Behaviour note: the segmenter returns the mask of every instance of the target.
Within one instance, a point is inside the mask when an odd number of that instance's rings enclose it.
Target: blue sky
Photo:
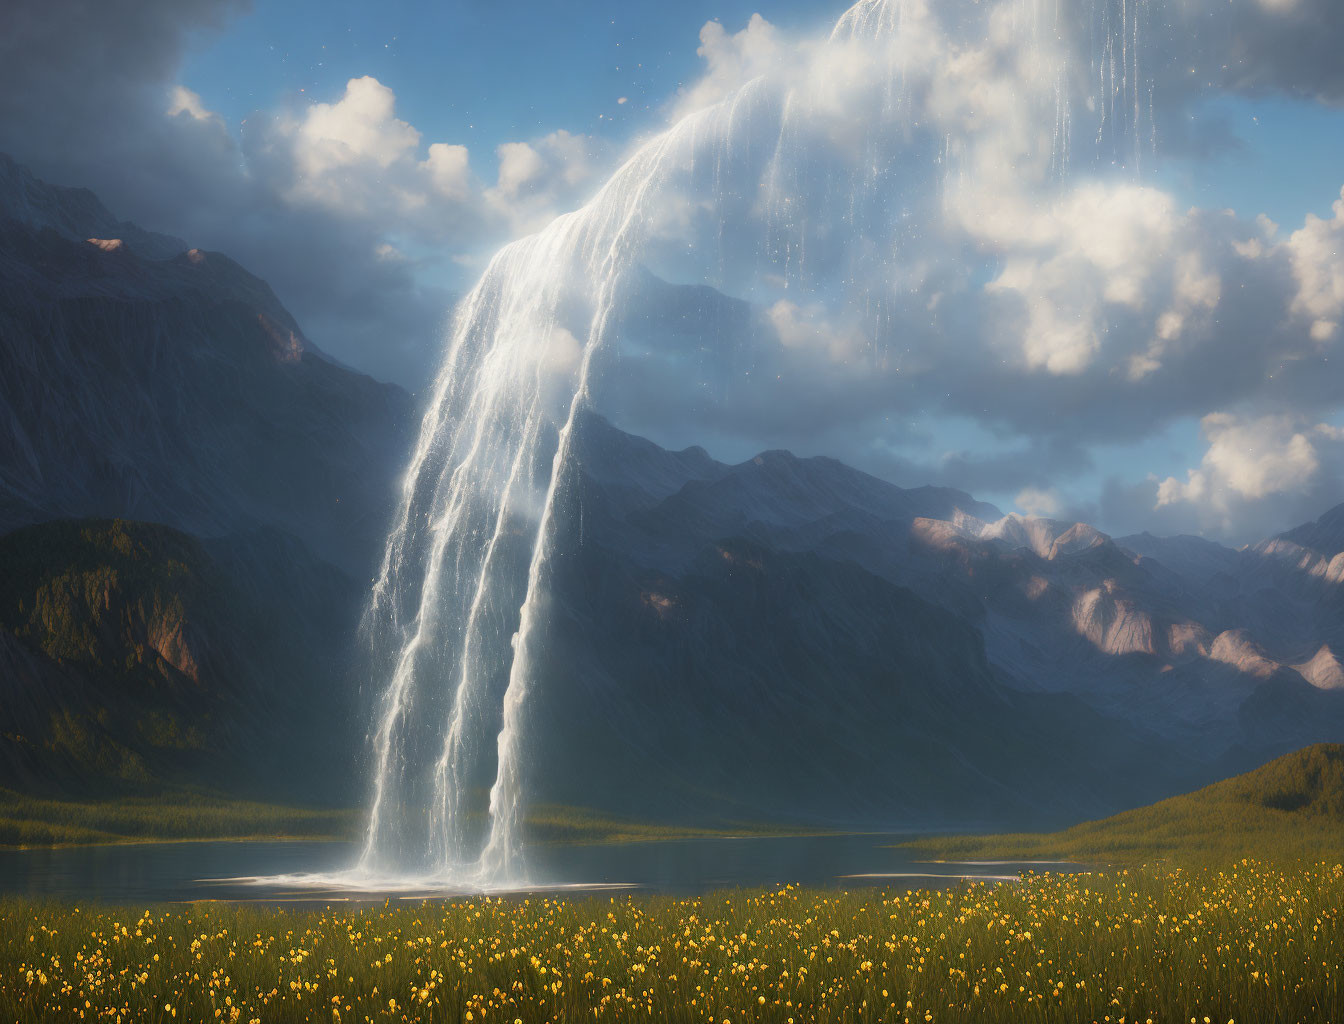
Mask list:
[[[1224,95],[1205,102],[1196,116],[1225,121],[1237,144],[1205,159],[1162,158],[1155,179],[1175,190],[1192,205],[1232,208],[1245,215],[1264,213],[1284,227],[1299,226],[1307,212],[1326,217],[1344,179],[1344,110],[1309,100],[1281,97],[1249,98]]]
[[[580,4],[457,2],[427,4],[405,0],[384,3],[257,0],[251,12],[234,19],[222,33],[201,32],[186,56],[181,78],[235,125],[257,110],[269,110],[301,97],[320,102],[338,97],[349,78],[370,74],[396,91],[399,115],[431,138],[492,150],[497,144],[563,129],[576,133],[601,133],[617,140],[647,128],[656,112],[678,88],[699,75],[698,34],[705,21],[717,20],[736,31],[758,10],[780,27],[801,32],[829,26],[848,5],[832,1],[744,3],[739,0],[691,0],[675,4],[605,0]]]
[[[581,205],[642,142],[758,81],[767,95],[804,95],[812,137],[839,141],[799,154],[789,224],[824,216],[847,141],[867,131],[888,161],[850,250],[878,256],[825,268],[810,296],[778,289],[753,211],[665,182],[668,208],[689,238],[652,240],[640,259],[682,284],[701,281],[751,299],[756,342],[750,388],[718,341],[656,365],[693,368],[681,382],[627,373],[615,395],[637,429],[663,441],[702,441],[728,459],[771,446],[837,456],[904,484],[953,484],[1008,508],[1086,518],[1111,531],[1198,532],[1240,542],[1315,516],[1344,497],[1344,358],[1344,212],[1336,213],[1344,167],[1344,7],[1335,0],[1081,0],[1060,6],[1073,19],[1056,37],[992,28],[995,13],[1034,9],[1018,0],[863,0],[926,33],[900,73],[920,82],[915,120],[879,139],[884,111],[861,53],[828,65],[824,41],[846,3],[695,1],[681,4],[264,0],[27,0],[26,33],[0,40],[0,146],[53,182],[91,186],[118,215],[230,254],[269,282],[315,342],[354,367],[422,392],[441,353],[445,317],[499,246]],[[1061,95],[1073,106],[1072,170],[1066,179],[1031,177],[1042,146],[1032,118],[1049,119]],[[1139,174],[1097,156],[1133,126],[1102,116],[1108,107],[1156,122],[1156,153]],[[853,315],[871,293],[894,313],[866,343],[896,358],[873,361]],[[1142,40],[1111,90],[1095,39]],[[737,195],[755,194],[762,181],[748,145],[734,155]],[[861,285],[853,270],[887,274]]]
[[[783,30],[803,34],[826,31],[847,5],[840,3],[742,3],[731,0],[703,0],[682,4],[588,3],[577,17],[573,6],[472,3],[319,4],[306,0],[283,5],[262,2],[220,34],[204,36],[187,54],[181,78],[235,125],[258,110],[338,99],[348,79],[369,74],[396,91],[398,116],[420,129],[426,138],[464,144],[485,163],[500,144],[562,130],[624,143],[664,124],[670,98],[703,72],[696,50],[701,25],[715,19],[735,33],[757,12]],[[1212,209],[1229,208],[1248,218],[1263,213],[1291,232],[1309,212],[1326,217],[1344,179],[1344,114],[1336,107],[1297,97],[1213,93],[1195,105],[1189,115],[1197,129],[1233,140],[1212,151],[1189,156],[1158,150],[1158,159],[1147,180],[1172,192],[1184,204]],[[1111,476],[1179,478],[1200,448],[1199,416],[1178,418],[1140,442],[1098,452],[1093,465],[1057,490],[1061,502],[1091,512],[1090,500]],[[988,452],[1013,444],[962,418],[943,421],[939,439],[949,448]],[[755,438],[720,444],[725,458],[745,457]],[[1015,493],[995,488],[985,495],[1011,509]],[[451,279],[458,270],[443,265],[438,272]]]
[[[499,144],[560,129],[622,141],[657,124],[669,97],[702,72],[696,52],[701,25],[713,19],[736,31],[757,11],[782,28],[802,33],[827,28],[848,5],[838,2],[699,0],[677,4],[590,2],[579,5],[391,1],[374,5],[360,0],[257,0],[250,11],[230,20],[224,30],[199,30],[186,51],[180,78],[235,127],[258,111],[338,98],[349,78],[370,74],[396,91],[399,115],[432,139],[461,143],[491,153]],[[1209,158],[1183,159],[1162,152],[1155,177],[1193,205],[1231,207],[1244,214],[1264,213],[1286,227],[1299,223],[1306,212],[1327,215],[1344,171],[1344,112],[1314,101],[1275,96],[1251,98],[1224,95],[1211,98],[1195,115],[1212,123],[1225,123],[1238,144]]]

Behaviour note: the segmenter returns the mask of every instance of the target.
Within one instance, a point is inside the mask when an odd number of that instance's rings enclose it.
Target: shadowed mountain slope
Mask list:
[[[24,527],[0,539],[0,700],[6,711],[0,742],[0,786],[33,792],[132,792],[167,784],[307,795],[331,793],[336,775],[352,784],[347,751],[358,742],[351,697],[338,653],[350,632],[361,589],[341,573],[313,558],[297,542],[273,532],[206,543],[161,525],[89,519]]]
[[[412,408],[407,394],[333,363],[314,349],[266,284],[223,255],[202,252],[114,221],[90,192],[47,186],[0,158],[0,529],[58,517],[115,516],[163,522],[200,535],[219,535],[264,525],[300,535],[321,556],[363,576],[376,556],[408,436]]]
[[[527,742],[537,798],[647,817],[802,818],[908,827],[1054,822],[1110,812],[1182,790],[1315,741],[1344,740],[1344,511],[1238,552],[1195,538],[1111,538],[1086,524],[1008,515],[951,488],[900,488],[831,460],[770,451],[731,467],[695,447],[673,453],[586,414],[563,493],[555,562],[545,570],[546,656],[529,694]],[[182,776],[246,789],[267,773],[299,788],[364,796],[353,770],[369,714],[352,699],[353,633],[413,429],[410,396],[332,362],[310,343],[268,287],[229,259],[117,221],[87,191],[49,187],[0,158],[0,531],[23,528],[0,540],[0,698],[0,768],[17,786],[107,788]],[[531,524],[518,521],[500,539],[501,576],[484,603],[500,649],[480,652],[490,692],[469,732],[493,739],[530,552]],[[743,302],[642,279],[643,327],[714,345],[749,322]],[[415,714],[443,716],[457,675],[443,655],[442,682]],[[482,784],[493,778],[493,743],[475,753]]]

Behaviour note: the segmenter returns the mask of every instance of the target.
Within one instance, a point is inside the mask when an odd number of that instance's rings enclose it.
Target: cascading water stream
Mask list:
[[[373,797],[357,877],[427,879],[486,887],[525,882],[522,839],[529,695],[544,671],[552,552],[569,513],[578,419],[591,402],[599,364],[620,346],[620,306],[635,269],[650,262],[676,271],[699,256],[698,278],[747,290],[752,279],[781,282],[791,296],[828,295],[860,321],[885,329],[891,316],[864,283],[883,272],[921,228],[903,210],[918,184],[895,173],[902,157],[944,162],[939,188],[955,191],[958,180],[1006,151],[992,128],[964,137],[953,134],[957,111],[925,125],[920,112],[937,107],[941,56],[933,49],[940,18],[983,20],[986,36],[1007,35],[999,49],[1046,68],[1016,98],[1022,117],[1038,122],[1049,153],[1038,173],[1058,177],[1066,174],[1075,73],[1054,41],[1061,32],[1058,3],[1046,0],[934,4],[929,0],[860,0],[799,68],[781,67],[683,119],[636,150],[588,204],[500,251],[456,312],[443,363],[406,477],[400,507],[364,621],[376,665],[387,680],[373,736]],[[1137,39],[1139,0],[1093,0],[1109,26],[1111,6],[1120,12],[1100,79],[1112,95],[1100,106],[1103,137],[1116,105],[1114,47]],[[1140,109],[1138,57],[1125,49],[1123,93]],[[725,239],[725,224],[744,225],[749,247]],[[713,253],[700,253],[687,239],[711,238]]]

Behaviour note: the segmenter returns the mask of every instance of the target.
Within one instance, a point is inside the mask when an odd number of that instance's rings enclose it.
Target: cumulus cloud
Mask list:
[[[709,21],[701,28],[697,53],[705,62],[705,71],[695,83],[680,90],[670,111],[674,120],[718,102],[731,95],[752,79],[776,68],[788,50],[777,29],[757,12],[739,32],[731,33],[718,21]]]
[[[1202,421],[1206,450],[1200,464],[1181,476],[1128,481],[1113,477],[1106,482],[1093,513],[1100,522],[1135,525],[1159,534],[1190,533],[1216,537],[1238,543],[1250,543],[1319,517],[1323,511],[1344,501],[1344,429],[1291,414],[1212,414]]]
[[[635,319],[619,400],[651,433],[688,415],[731,450],[798,437],[809,451],[828,445],[853,461],[909,483],[935,479],[1063,507],[1059,483],[1096,467],[1092,444],[1119,458],[1173,424],[1207,417],[1208,462],[1183,481],[1138,480],[1133,499],[1100,501],[1122,526],[1178,520],[1238,535],[1265,507],[1328,492],[1333,470],[1320,424],[1338,411],[1344,378],[1328,347],[1341,313],[1338,233],[1344,218],[1309,219],[1296,231],[1224,210],[1188,209],[1172,193],[1134,175],[1163,117],[1188,114],[1196,92],[1268,89],[1266,77],[1215,75],[1210,55],[1186,43],[1179,63],[1157,18],[1139,23],[1145,6],[1081,5],[1052,22],[1034,5],[874,1],[855,8],[829,43],[790,40],[758,21],[735,33],[711,23],[702,36],[705,77],[680,95],[696,122],[663,142],[645,261],[670,280],[707,282],[750,301],[752,327],[741,344],[721,344],[722,329],[679,339]],[[1174,12],[1253,50],[1296,17],[1295,9],[1188,1]],[[1301,68],[1276,54],[1275,88],[1296,93],[1327,90],[1331,68]],[[1288,416],[1303,420],[1263,462],[1233,462],[1229,454]],[[918,450],[969,430],[981,448],[933,457]],[[1214,492],[1231,495],[1213,517],[1194,511]],[[1125,40],[1124,80],[1107,78]],[[1249,409],[1229,425],[1217,413]],[[667,383],[679,371],[689,378],[685,388]],[[1098,35],[1116,50],[1088,48]]]
[[[463,202],[471,196],[472,186],[468,147],[459,144],[433,143],[428,148],[426,168],[434,188],[440,195],[451,201]]]
[[[497,147],[498,171],[496,184],[484,190],[483,198],[489,207],[505,219],[514,234],[530,233],[542,227],[560,211],[577,206],[593,191],[611,156],[612,148],[600,139],[559,130],[529,142],[510,142]]]
[[[1301,491],[1314,482],[1323,467],[1319,448],[1338,444],[1344,437],[1344,432],[1327,424],[1303,425],[1299,419],[1287,415],[1265,416],[1247,420],[1228,413],[1212,413],[1202,418],[1202,431],[1209,444],[1200,468],[1189,470],[1185,482],[1169,476],[1157,486],[1157,507],[1178,502],[1205,503],[1224,512],[1234,499],[1260,499],[1270,495]]]
[[[841,326],[830,322],[824,306],[815,303],[804,308],[787,299],[780,299],[767,309],[765,314],[781,345],[786,348],[810,352],[836,364],[852,364],[862,360],[871,345],[860,329],[854,326]]]
[[[1304,227],[1292,234],[1287,243],[1299,290],[1293,302],[1293,311],[1309,319],[1312,339],[1325,344],[1337,337],[1341,317],[1344,313],[1344,188],[1340,199],[1333,204],[1333,217],[1327,220],[1308,213]]]
[[[285,199],[296,204],[317,204],[342,217],[356,211],[378,219],[385,229],[467,249],[533,231],[585,197],[593,187],[608,151],[598,140],[561,130],[534,140],[504,143],[497,149],[497,181],[488,185],[475,175],[468,147],[438,141],[424,146],[421,132],[397,116],[395,90],[370,75],[350,80],[336,102],[312,104],[297,114],[275,117],[260,128],[258,149],[266,154],[252,169],[263,171]]]
[[[1240,533],[1269,509],[1326,496],[1336,475],[1334,423],[1344,394],[1344,363],[1333,357],[1344,315],[1344,206],[1286,227],[1220,210],[1191,209],[1143,173],[1164,149],[1218,144],[1190,130],[1195,104],[1211,95],[1276,93],[1344,102],[1344,6],[1329,0],[1173,0],[1169,3],[1045,5],[1007,0],[863,0],[830,37],[794,38],[758,15],[736,27],[710,21],[699,33],[703,73],[667,101],[668,120],[690,119],[635,153],[634,167],[608,198],[644,195],[630,221],[632,259],[686,288],[623,311],[618,359],[601,394],[664,440],[691,423],[729,450],[782,444],[839,455],[908,483],[936,482],[996,490],[1003,500],[1061,509],[1068,483],[1107,459],[1177,423],[1203,422],[1207,451],[1190,453],[1186,477],[1115,479],[1097,499],[1098,512],[1127,523],[1165,523]],[[227,126],[177,73],[184,40],[236,14],[234,2],[18,1],[0,19],[0,144],[53,180],[94,186],[120,214],[232,253],[271,281],[317,341],[343,358],[409,382],[424,378],[453,282],[504,238],[534,230],[594,194],[619,153],[604,140],[559,130],[481,151],[427,136],[398,111],[396,83],[358,74],[333,95]],[[591,286],[570,297],[575,310],[591,300]]]
[[[335,103],[317,103],[310,106],[293,130],[298,168],[302,172],[304,185],[318,188],[330,178],[332,172],[360,166],[370,166],[384,169],[411,156],[418,150],[421,136],[415,128],[395,117],[395,93],[370,75],[348,81],[343,97]]]
[[[219,127],[223,127],[223,120],[218,114],[208,110],[199,94],[181,85],[175,85],[169,91],[169,104],[165,113],[170,117],[185,115],[197,121],[208,121]]]
[[[1052,490],[1044,490],[1037,488],[1026,488],[1019,492],[1014,500],[1017,507],[1026,515],[1050,518],[1058,516],[1061,511],[1063,504],[1058,494]]]
[[[351,364],[415,388],[431,375],[453,291],[469,284],[467,265],[476,265],[498,244],[578,202],[595,183],[605,151],[578,135],[520,142],[543,154],[545,166],[512,195],[479,178],[467,148],[450,140],[430,140],[398,114],[394,84],[366,75],[351,78],[339,94],[286,110],[257,111],[241,127],[228,125],[179,74],[184,49],[248,9],[246,0],[19,0],[0,6],[0,147],[52,182],[90,187],[120,216],[186,238],[195,246],[226,251],[270,282],[317,343]]]

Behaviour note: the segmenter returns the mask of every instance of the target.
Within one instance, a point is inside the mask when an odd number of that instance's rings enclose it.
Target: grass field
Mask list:
[[[137,910],[0,902],[0,1020],[21,1022],[90,1019],[121,1021],[579,1021],[978,1022],[1319,1022],[1343,1019],[1344,869],[1336,863],[1280,869],[1249,861],[1228,868],[1029,876],[1018,885],[968,886],[947,892],[782,890],[675,898],[468,900],[305,911],[209,904]]]
[[[925,844],[948,855],[1069,856],[1121,861],[1156,853],[1159,860],[1073,875],[1040,873],[1006,885],[966,884],[941,892],[780,889],[677,897],[465,899],[303,909],[206,903],[138,909],[0,900],[0,1021],[200,1021],[443,1022],[677,1021],[722,1024],[886,1021],[907,1024],[1010,1022],[1211,1024],[1344,1021],[1344,841],[1344,747],[1311,747],[1196,793],[1050,836],[949,837]],[[628,842],[679,834],[563,808],[539,808],[530,825],[537,839]],[[106,821],[103,829],[140,827],[151,808],[138,806]],[[167,816],[186,831],[200,826],[189,810]],[[206,806],[200,813],[234,822],[232,809]]]

